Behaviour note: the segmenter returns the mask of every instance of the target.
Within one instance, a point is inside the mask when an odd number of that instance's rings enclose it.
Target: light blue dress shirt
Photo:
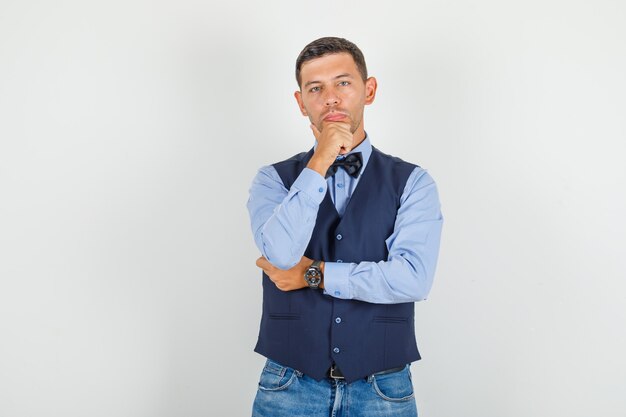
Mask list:
[[[324,293],[337,298],[353,299],[374,303],[390,304],[419,301],[426,298],[432,286],[439,251],[441,230],[443,221],[436,185],[428,172],[417,166],[409,176],[402,195],[392,234],[385,240],[389,256],[385,261],[352,263],[325,262],[324,273]],[[267,260],[278,269],[290,269],[300,261],[311,238],[320,204],[328,191],[339,214],[343,216],[350,198],[367,166],[372,150],[370,139],[366,134],[366,139],[349,153],[362,152],[363,166],[357,178],[350,177],[344,169],[339,168],[336,174],[326,179],[310,168],[305,168],[294,182],[290,190],[286,189],[275,168],[271,165],[262,167],[258,172],[250,188],[247,206],[256,245]]]

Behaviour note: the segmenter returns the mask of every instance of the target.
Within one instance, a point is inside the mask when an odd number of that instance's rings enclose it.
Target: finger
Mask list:
[[[335,122],[332,123],[334,123],[340,128],[343,130],[350,132],[351,124],[347,122],[339,121]]]
[[[322,125],[325,129],[327,128],[331,130],[336,130],[340,132],[342,131],[346,133],[351,133],[350,128],[351,130],[351,124],[347,122],[341,121],[322,121]]]
[[[259,257],[256,262],[256,266],[263,269],[267,269],[270,264],[263,256],[261,257]]]
[[[342,146],[346,151],[346,152],[350,152],[351,151],[353,147],[354,137],[351,131],[350,132],[350,127],[351,126],[347,125],[346,134],[344,137],[344,140]]]
[[[318,129],[314,124],[311,124],[310,127],[317,141],[318,139],[318,142],[321,135],[321,133]]]

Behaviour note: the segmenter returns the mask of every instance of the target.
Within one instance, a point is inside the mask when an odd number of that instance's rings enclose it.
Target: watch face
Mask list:
[[[315,286],[315,287],[319,285],[321,281],[321,274],[318,268],[311,268],[307,270],[305,275],[305,279],[309,285],[310,286]]]

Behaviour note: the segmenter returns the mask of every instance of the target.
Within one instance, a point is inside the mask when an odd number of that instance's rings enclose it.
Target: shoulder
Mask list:
[[[293,183],[304,168],[313,154],[313,148],[310,151],[297,154],[289,158],[272,165],[280,177],[282,182],[287,189],[290,189]]]
[[[404,160],[399,157],[384,153],[377,148],[372,145],[372,154],[371,159],[378,160],[381,164],[389,166],[393,171],[405,174],[406,176],[410,175],[415,169],[422,170],[420,166],[418,165]]]
[[[272,166],[277,167],[284,167],[295,166],[299,164],[306,159],[309,154],[312,153],[312,149],[311,151],[298,153],[288,158],[278,162],[272,164]]]

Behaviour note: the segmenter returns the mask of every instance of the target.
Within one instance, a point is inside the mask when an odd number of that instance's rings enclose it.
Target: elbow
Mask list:
[[[434,272],[433,268],[428,268],[422,263],[418,261],[416,262],[411,262],[407,260],[407,263],[411,273],[410,283],[407,288],[407,292],[406,296],[413,302],[416,302],[426,300],[432,287]]]
[[[301,260],[298,256],[297,260],[290,249],[276,244],[263,233],[262,230],[258,230],[255,234],[255,240],[258,248],[263,256],[275,267],[282,270],[287,270],[293,267]]]
[[[291,253],[286,253],[290,251],[273,250],[270,246],[264,244],[262,252],[264,257],[275,267],[282,270],[286,270],[290,269],[296,265],[301,259],[295,259]]]
[[[420,288],[420,290],[415,292],[413,300],[414,302],[425,301],[428,297],[430,290],[430,288],[426,289],[422,288]]]
[[[298,262],[294,262],[292,259],[288,258],[284,258],[282,259],[278,257],[267,257],[266,255],[266,259],[275,267],[281,270],[288,270],[294,267]]]
[[[406,295],[408,302],[417,302],[426,300],[430,291],[430,286],[426,286],[421,283],[415,283],[417,284],[412,286],[409,290]]]

